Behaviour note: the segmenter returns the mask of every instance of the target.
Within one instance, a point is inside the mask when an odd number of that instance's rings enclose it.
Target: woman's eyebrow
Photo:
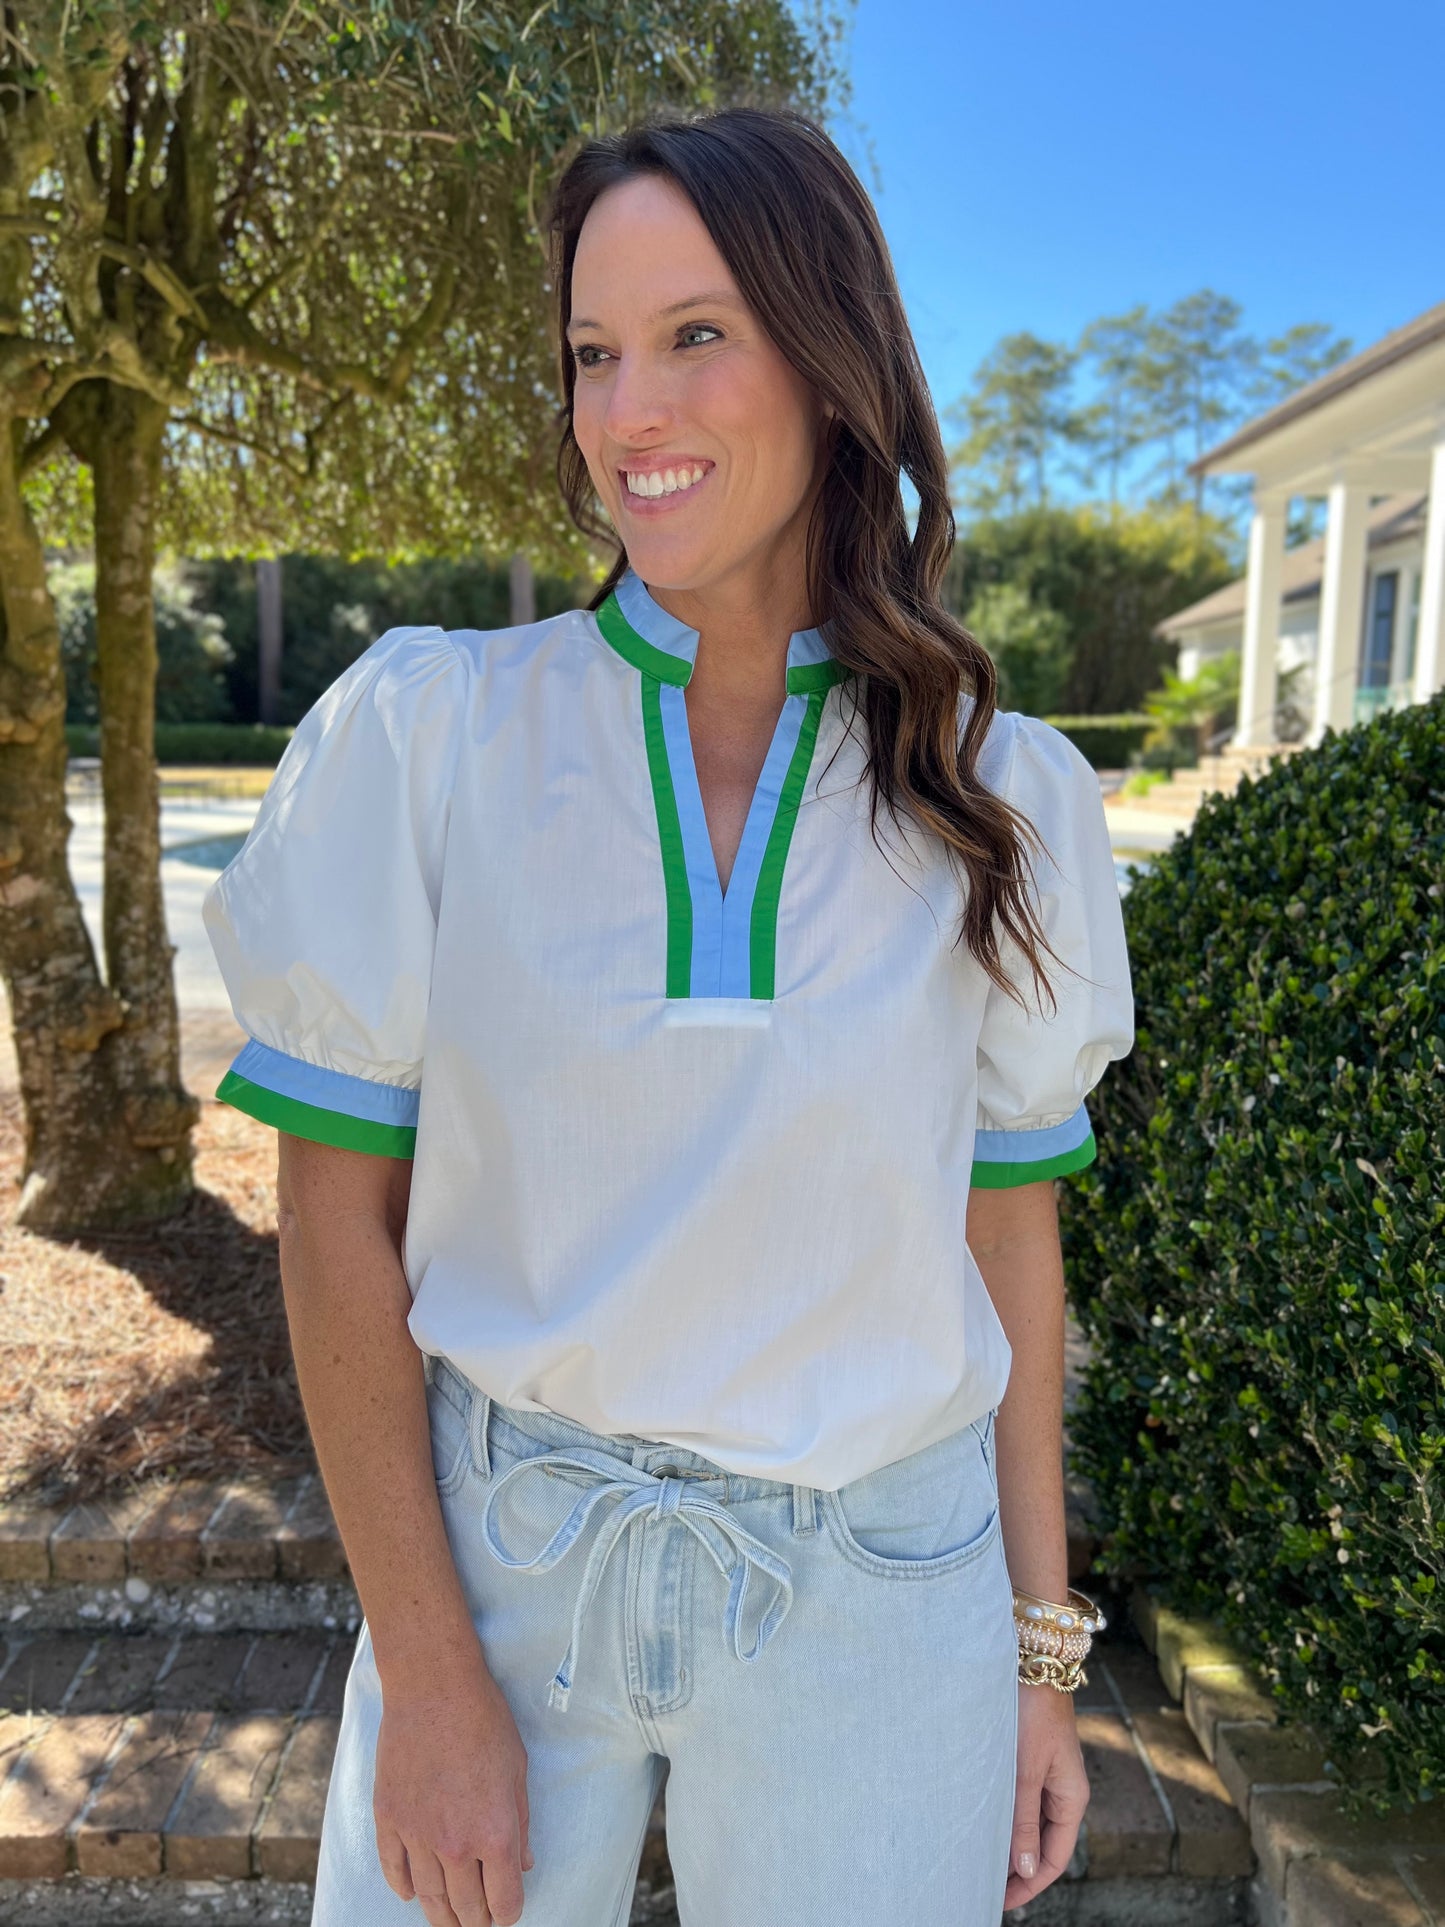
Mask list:
[[[686,309],[697,306],[730,303],[736,305],[738,297],[730,290],[712,290],[692,295],[658,310],[656,318],[665,318]],[[566,332],[571,333],[573,329],[599,328],[603,325],[595,320],[573,317]]]

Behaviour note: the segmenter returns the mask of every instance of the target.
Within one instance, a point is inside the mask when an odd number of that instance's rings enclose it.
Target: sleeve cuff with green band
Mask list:
[[[1086,1106],[1082,1103],[1071,1118],[1043,1128],[1015,1129],[980,1129],[976,1131],[971,1183],[976,1188],[1007,1188],[1067,1174],[1088,1164],[1096,1157],[1096,1146]]]

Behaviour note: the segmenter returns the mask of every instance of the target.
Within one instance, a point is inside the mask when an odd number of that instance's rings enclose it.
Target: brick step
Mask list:
[[[128,1632],[357,1631],[362,1612],[320,1476],[311,1474],[284,1481],[156,1482],[118,1497],[66,1506],[17,1499],[0,1504],[0,1622],[32,1633],[116,1630]],[[1070,1583],[1084,1581],[1098,1545],[1094,1502],[1086,1481],[1065,1473]]]
[[[1200,794],[1192,792],[1173,792],[1171,784],[1155,785],[1147,792],[1120,800],[1131,809],[1153,814],[1166,818],[1190,819],[1198,810]]]
[[[155,1480],[94,1501],[54,1504],[23,1497],[0,1503],[0,1581],[107,1583],[134,1577],[153,1582],[191,1579],[325,1579],[346,1573],[346,1561],[323,1484],[315,1472],[284,1479]]]
[[[1302,746],[1291,744],[1239,750],[1233,749],[1201,757],[1197,765],[1175,769],[1170,778],[1139,795],[1123,796],[1115,792],[1120,802],[1165,816],[1193,816],[1204,795],[1233,793],[1244,775],[1258,776],[1266,774],[1272,757],[1284,758]]]
[[[64,1927],[164,1927],[173,1920],[305,1922],[353,1638],[349,1633],[12,1636],[0,1678],[0,1916]],[[1074,1704],[1092,1792],[1074,1864],[1020,1919],[1057,1927],[1211,1927],[1245,1920],[1244,1897],[1254,1864],[1247,1828],[1141,1645],[1125,1637],[1100,1645]],[[677,1927],[665,1847],[665,1786],[652,1816],[632,1919]]]
[[[1178,1614],[1143,1586],[1136,1586],[1129,1600],[1129,1618],[1154,1658],[1162,1684],[1218,1780],[1225,1787],[1248,1831],[1257,1862],[1249,1918],[1270,1927],[1445,1927],[1445,1815],[1438,1800],[1380,1818],[1344,1819],[1325,1748],[1307,1723],[1281,1720],[1264,1681],[1217,1623]]]
[[[360,1607],[320,1476],[309,1474],[286,1480],[156,1481],[100,1500],[61,1506],[17,1498],[0,1505],[0,1623],[23,1624],[28,1632],[115,1628],[129,1631],[342,1630],[360,1627]]]

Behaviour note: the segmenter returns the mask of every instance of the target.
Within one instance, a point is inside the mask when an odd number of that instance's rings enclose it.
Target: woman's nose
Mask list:
[[[666,380],[645,357],[623,355],[615,365],[609,384],[604,425],[609,436],[616,441],[626,442],[655,431],[668,423],[674,409]]]

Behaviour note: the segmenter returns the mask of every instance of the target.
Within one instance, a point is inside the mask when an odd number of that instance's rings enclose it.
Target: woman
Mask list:
[[[953,531],[940,438],[873,209],[837,149],[804,118],[749,110],[637,128],[583,149],[557,184],[551,212],[565,399],[558,478],[576,521],[621,546],[591,608],[501,631],[389,630],[337,680],[298,727],[244,847],[207,896],[206,919],[247,1042],[217,1094],[279,1127],[281,1269],[303,1400],[364,1611],[325,1816],[314,1920],[323,1927],[518,1921],[565,1927],[626,1923],[646,1824],[666,1768],[669,1849],[685,1927],[818,1927],[845,1918],[988,1927],[1060,1875],[1088,1797],[1064,1664],[1031,1666],[1020,1649],[1082,1651],[1089,1633],[1028,1635],[1028,1602],[1081,1612],[1067,1586],[1061,1456],[1063,1288],[1052,1179],[1095,1155],[1084,1097],[1132,1042],[1132,1000],[1115,875],[1095,775],[1062,734],[995,706],[992,664],[936,599]],[[910,540],[899,470],[921,503]]]

